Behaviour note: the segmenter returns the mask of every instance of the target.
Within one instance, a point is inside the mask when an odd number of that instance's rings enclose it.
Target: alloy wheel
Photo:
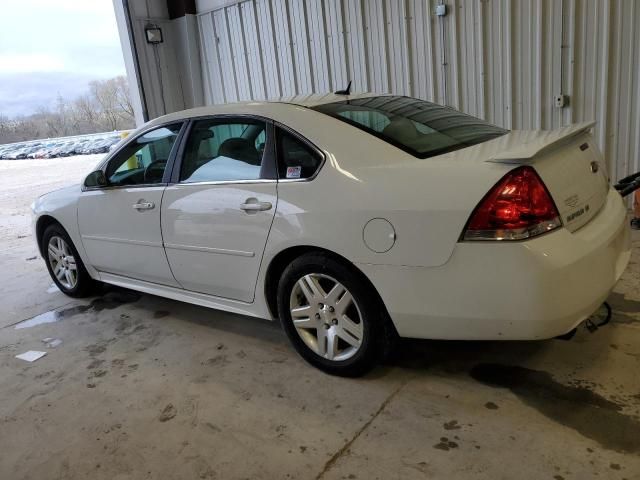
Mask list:
[[[364,331],[362,317],[357,304],[349,290],[337,280],[327,275],[313,273],[302,276],[295,284],[290,295],[290,312],[292,321],[296,331],[307,347],[321,357],[334,361],[342,361],[353,357],[361,347]]]
[[[78,279],[78,272],[76,260],[68,243],[60,236],[54,235],[49,240],[47,248],[49,264],[55,277],[64,288],[71,290],[77,285]]]

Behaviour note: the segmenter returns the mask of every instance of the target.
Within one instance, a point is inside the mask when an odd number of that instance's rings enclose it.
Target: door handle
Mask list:
[[[155,205],[153,202],[137,201],[139,202],[131,206],[133,208],[139,211],[145,210],[149,210],[154,209]]]
[[[246,202],[240,205],[240,209],[248,213],[262,211],[266,211],[272,209],[272,204],[269,202],[260,202],[254,198],[248,198]]]

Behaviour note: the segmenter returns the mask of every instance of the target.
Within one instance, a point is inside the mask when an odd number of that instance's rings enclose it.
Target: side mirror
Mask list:
[[[104,187],[108,185],[108,181],[103,171],[102,170],[98,170],[91,173],[86,177],[84,182],[84,186],[90,188],[100,187]]]

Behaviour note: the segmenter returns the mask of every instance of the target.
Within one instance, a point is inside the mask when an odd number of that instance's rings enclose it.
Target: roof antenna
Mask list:
[[[339,95],[346,95],[346,96],[350,95],[350,91],[352,83],[351,79],[348,83],[347,88],[343,90],[339,90],[334,92],[334,94]]]

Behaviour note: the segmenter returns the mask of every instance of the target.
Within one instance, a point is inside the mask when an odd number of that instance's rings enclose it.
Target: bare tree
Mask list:
[[[12,130],[10,126],[9,119],[6,115],[0,113],[0,144],[2,141],[2,139],[7,137],[11,134],[11,130]]]
[[[88,133],[93,133],[133,128],[135,124],[133,108],[131,101],[128,83],[126,77],[121,76],[106,80],[97,80],[89,83],[89,93],[81,95],[70,101],[58,95],[54,108],[41,107],[33,114],[29,116],[10,119],[4,115],[0,115],[0,143],[14,142],[42,138],[47,138]]]
[[[130,120],[134,118],[134,111],[133,106],[131,101],[130,88],[126,77],[122,76],[118,76],[113,79],[116,86],[116,90],[117,102],[121,110],[121,116],[126,120]]]
[[[45,107],[39,107],[36,112],[31,118],[44,127],[45,132],[44,136],[49,137],[56,137],[64,135],[63,128],[59,115]]]
[[[98,128],[99,116],[100,115],[99,108],[93,96],[87,94],[77,97],[73,102],[72,107],[74,111],[74,116],[78,119],[79,125],[77,130],[81,133],[87,133],[95,130]]]
[[[99,81],[91,81],[89,85],[91,93],[94,97],[100,107],[101,119],[101,123],[109,130],[116,130],[119,116],[119,111],[117,91],[113,81],[111,80]]]

